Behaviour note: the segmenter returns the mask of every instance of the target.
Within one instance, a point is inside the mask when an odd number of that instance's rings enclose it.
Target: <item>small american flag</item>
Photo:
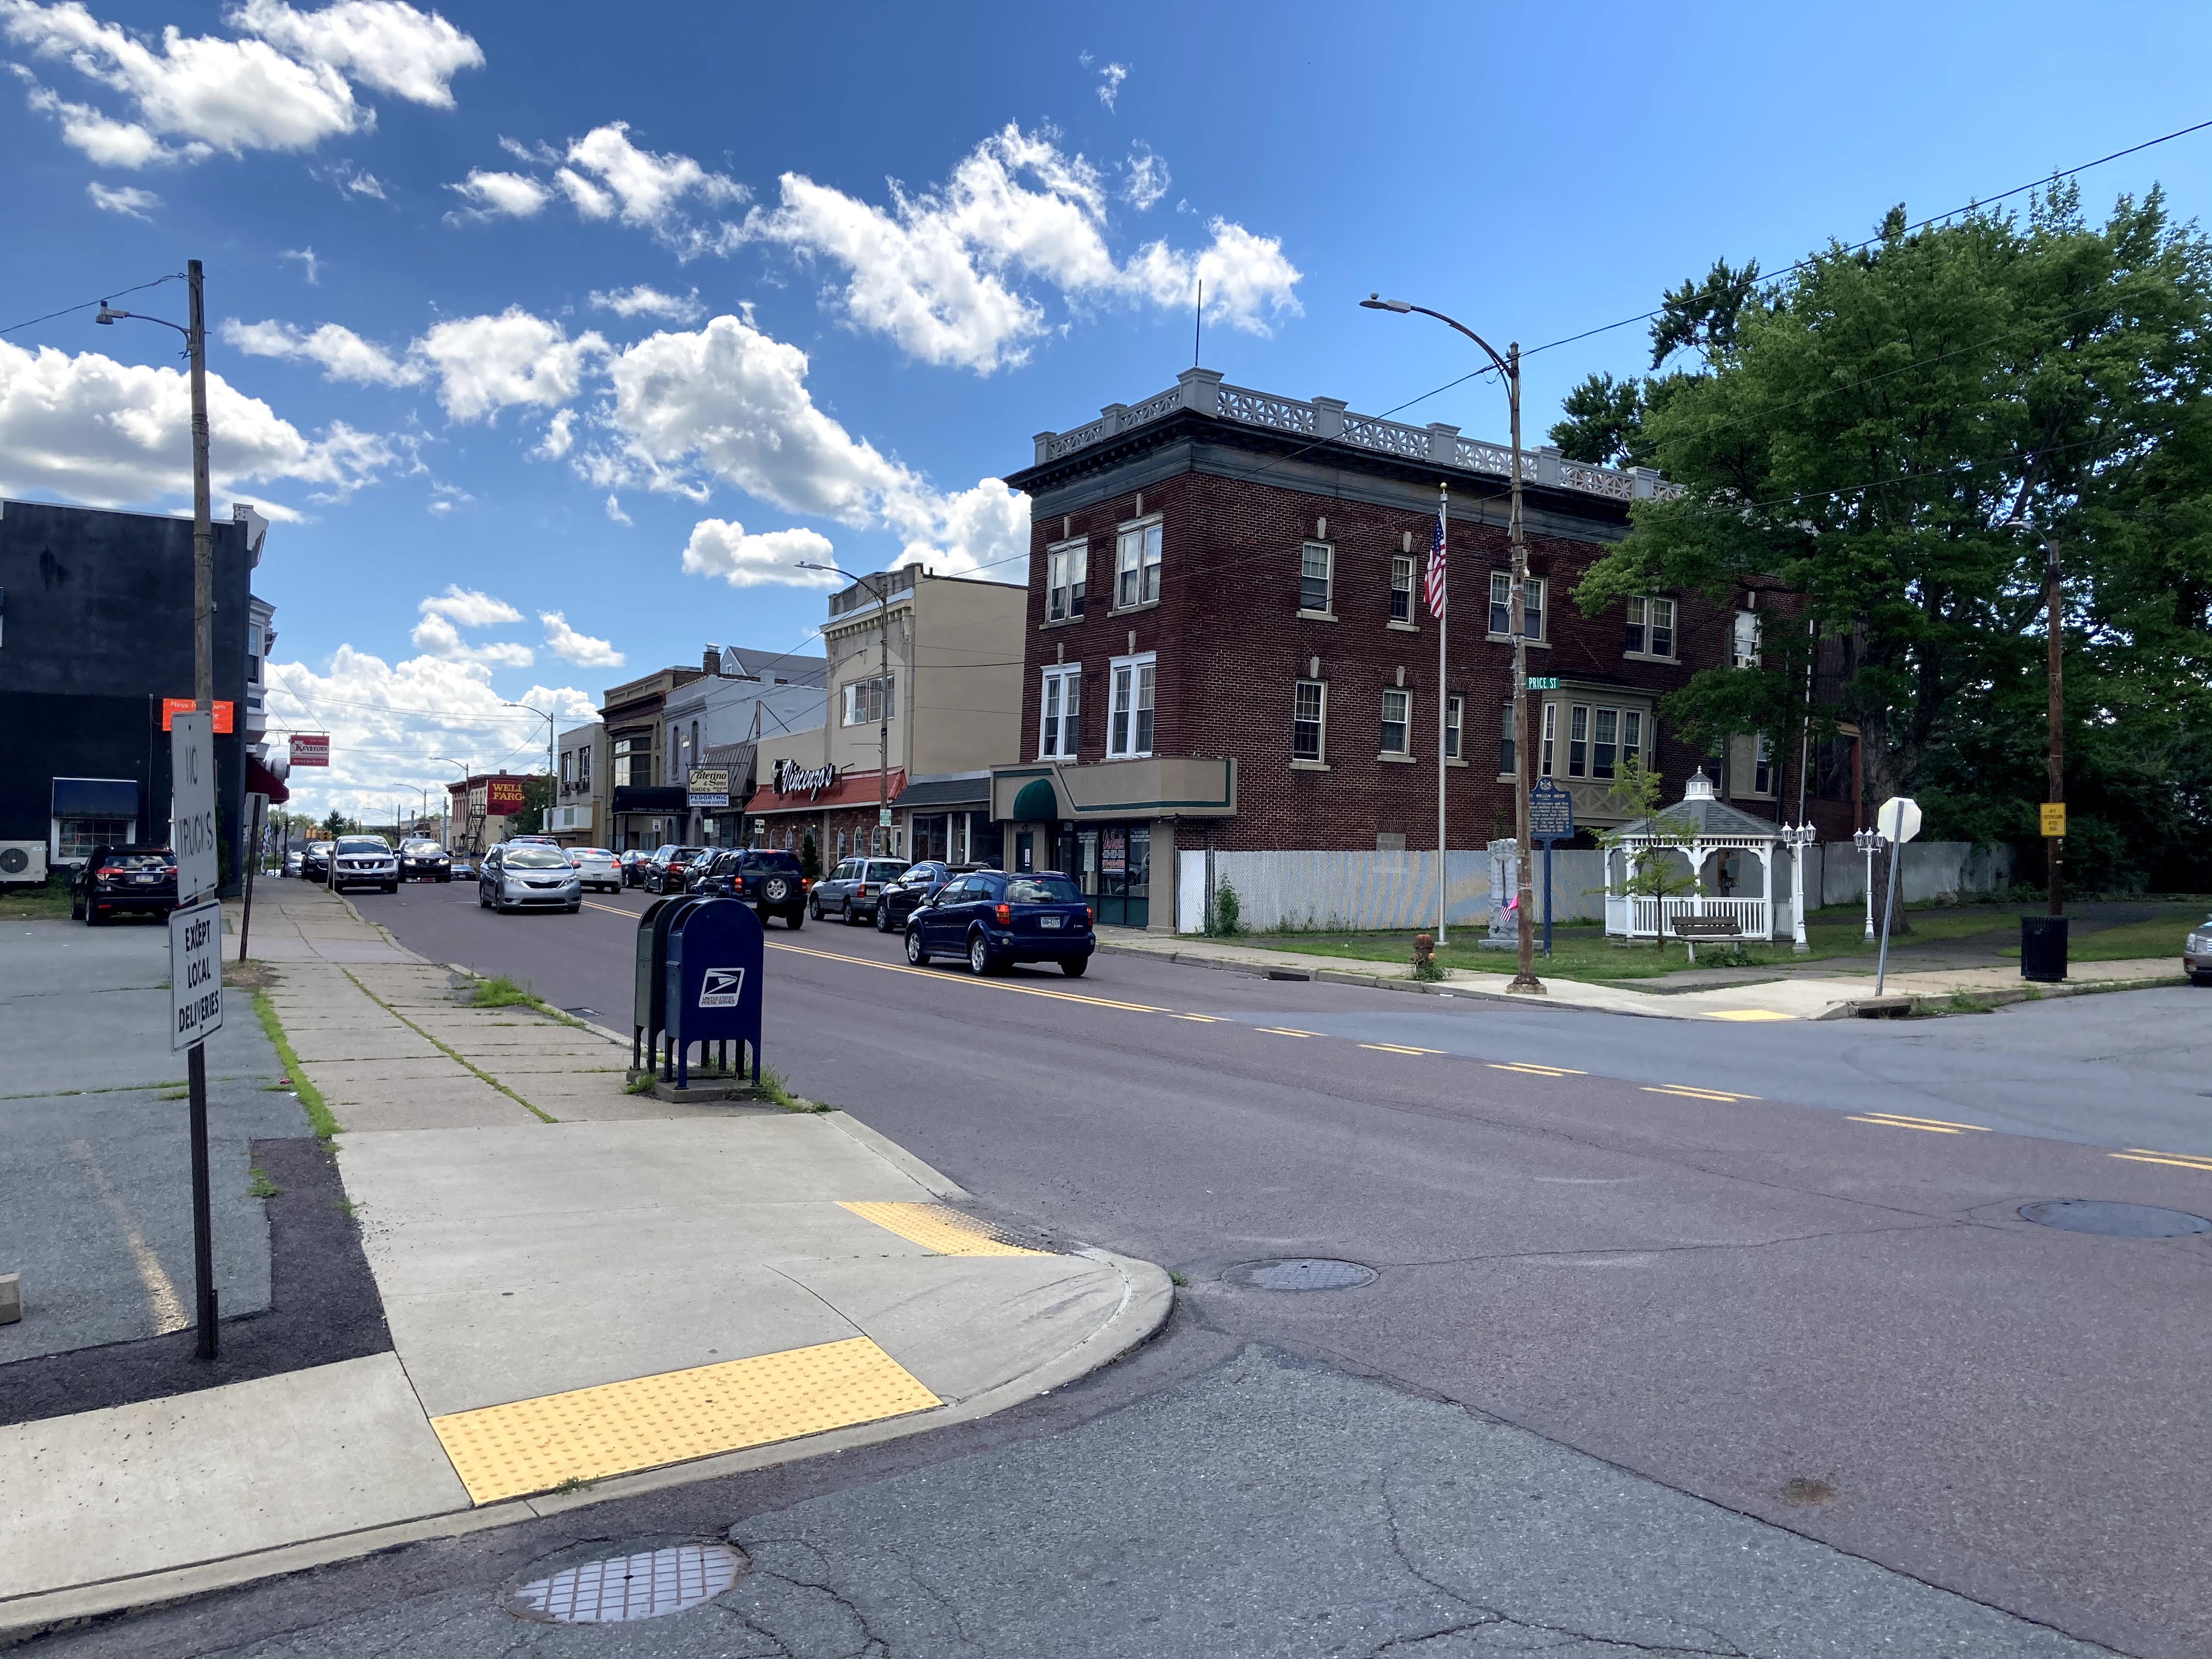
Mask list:
[[[1425,576],[1425,600],[1432,617],[1441,621],[1446,614],[1447,586],[1445,550],[1445,510],[1440,503]]]

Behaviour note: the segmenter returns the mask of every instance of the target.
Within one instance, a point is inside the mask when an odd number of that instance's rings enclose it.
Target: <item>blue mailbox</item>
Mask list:
[[[676,1085],[688,1088],[689,1054],[692,1043],[703,1044],[749,1043],[753,1081],[759,1082],[764,939],[763,926],[750,905],[728,898],[696,901],[672,919],[666,933],[665,1003],[666,1047],[662,1075],[666,1079],[672,1061]]]
[[[659,1063],[659,1041],[668,1024],[666,1014],[666,942],[669,930],[675,920],[699,901],[688,896],[655,898],[640,916],[635,941],[632,1071],[653,1069]]]

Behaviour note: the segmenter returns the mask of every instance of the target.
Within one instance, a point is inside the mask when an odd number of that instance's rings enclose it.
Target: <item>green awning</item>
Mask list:
[[[1012,814],[1012,820],[1018,822],[1057,822],[1061,816],[1058,799],[1050,780],[1040,777],[1032,781],[1024,787],[1016,798]]]

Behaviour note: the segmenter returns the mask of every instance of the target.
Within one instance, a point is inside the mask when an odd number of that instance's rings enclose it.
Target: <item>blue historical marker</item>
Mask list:
[[[1571,796],[1566,789],[1551,779],[1539,779],[1531,787],[1529,799],[1530,841],[1544,848],[1544,953],[1548,960],[1552,953],[1553,850],[1558,842],[1573,839],[1576,834]]]
[[[662,1076],[668,1076],[666,1060],[672,1060],[677,1087],[687,1088],[690,1045],[704,1044],[749,1043],[753,1081],[759,1083],[764,936],[762,923],[749,904],[727,898],[696,901],[676,918],[667,932],[665,981],[667,1048]]]

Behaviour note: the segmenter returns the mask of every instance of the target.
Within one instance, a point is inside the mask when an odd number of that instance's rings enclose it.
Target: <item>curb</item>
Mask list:
[[[1115,1267],[1122,1279],[1121,1303],[1103,1327],[1030,1370],[951,1407],[602,1480],[583,1492],[557,1497],[550,1494],[436,1514],[100,1583],[34,1593],[0,1604],[0,1648],[12,1648],[43,1636],[117,1615],[150,1612],[267,1578],[354,1559],[419,1541],[458,1537],[567,1512],[589,1505],[868,1446],[986,1418],[1079,1380],[1126,1356],[1156,1336],[1174,1309],[1175,1290],[1164,1267],[1093,1248],[1071,1253]]]

